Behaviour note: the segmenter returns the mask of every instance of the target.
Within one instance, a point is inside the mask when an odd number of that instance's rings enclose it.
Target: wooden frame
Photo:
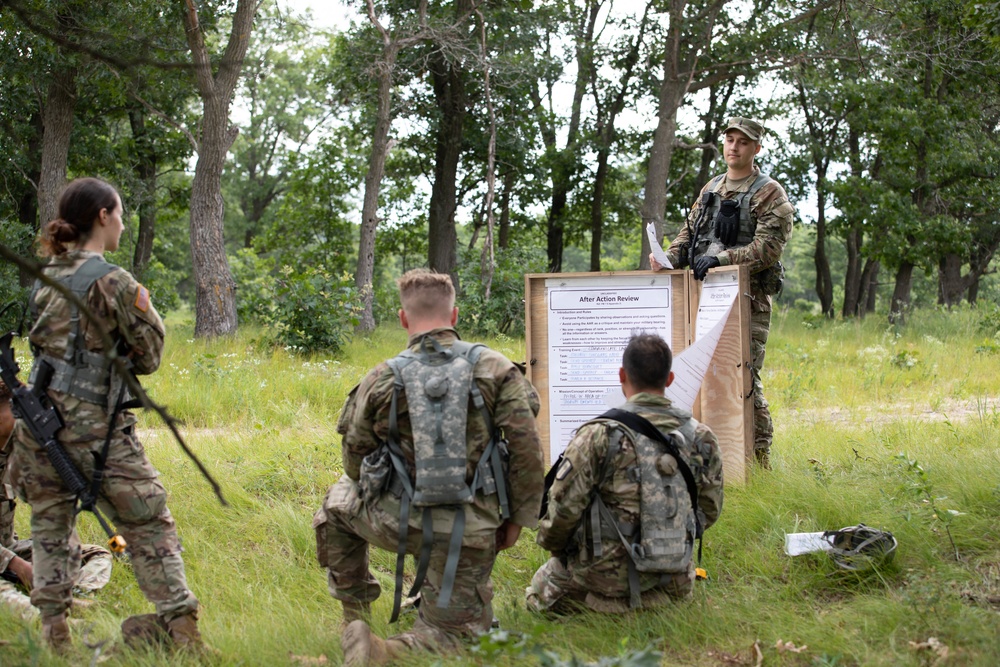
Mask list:
[[[738,272],[739,295],[731,310],[694,407],[695,416],[711,427],[718,437],[722,451],[725,483],[743,483],[746,479],[753,448],[753,407],[750,341],[750,309],[748,291],[748,272],[746,266],[718,267],[711,272]],[[628,284],[634,284],[637,276],[661,282],[666,280],[671,292],[671,347],[676,356],[693,343],[702,283],[694,281],[690,271],[675,270],[652,273],[648,271],[536,274],[525,274],[525,335],[528,378],[539,392],[541,407],[537,420],[547,464],[551,464],[548,447],[551,419],[549,407],[549,367],[548,288],[545,283],[551,279],[606,278],[609,288],[622,284],[621,277],[629,277]]]

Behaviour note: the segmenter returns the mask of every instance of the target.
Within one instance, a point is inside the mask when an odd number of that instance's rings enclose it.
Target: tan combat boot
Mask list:
[[[121,629],[124,642],[127,646],[133,649],[152,645],[165,644],[170,638],[169,631],[166,622],[156,613],[130,616],[122,622]]]
[[[50,649],[59,654],[65,654],[71,646],[71,638],[69,626],[66,617],[65,612],[57,615],[42,618],[42,637],[44,642]]]
[[[189,649],[200,652],[207,649],[202,639],[197,626],[197,612],[178,617],[173,619],[166,624],[168,629],[169,635],[176,647],[183,649]]]
[[[344,656],[343,667],[375,667],[388,664],[392,660],[401,656],[409,649],[402,641],[395,639],[384,640],[372,633],[367,623],[362,620],[357,620],[350,623],[344,631],[341,638],[341,643]]]

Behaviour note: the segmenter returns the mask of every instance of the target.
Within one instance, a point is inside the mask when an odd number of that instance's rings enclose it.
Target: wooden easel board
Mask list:
[[[644,271],[588,273],[532,274],[525,275],[526,341],[528,377],[538,391],[542,402],[538,422],[547,464],[551,464],[553,448],[564,449],[577,425],[606,411],[605,393],[621,392],[616,375],[627,340],[634,331],[656,331],[669,340],[675,357],[693,343],[701,283],[694,281],[690,271]],[[752,455],[752,397],[750,390],[749,308],[746,267],[719,267],[712,272],[727,271],[726,278],[739,279],[739,293],[727,319],[693,411],[718,434],[724,458],[724,476],[727,483],[745,481],[748,456]]]

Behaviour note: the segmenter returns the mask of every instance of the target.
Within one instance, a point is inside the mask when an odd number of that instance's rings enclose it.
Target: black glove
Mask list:
[[[709,269],[720,266],[720,262],[717,257],[708,255],[702,255],[695,260],[693,267],[694,276],[696,280],[703,280],[706,276]]]
[[[715,235],[723,244],[728,247],[733,245],[737,242],[739,229],[739,206],[737,200],[723,200],[720,205],[720,209],[715,221]]]

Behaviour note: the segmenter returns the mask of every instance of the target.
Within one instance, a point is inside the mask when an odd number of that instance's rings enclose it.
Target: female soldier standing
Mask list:
[[[44,272],[78,294],[92,315],[82,313],[59,290],[37,283],[28,303],[35,320],[29,338],[35,357],[32,382],[41,364],[49,364],[54,369],[47,393],[65,422],[57,437],[76,467],[90,480],[111,429],[99,506],[117,526],[129,545],[132,565],[141,590],[156,607],[156,613],[128,618],[122,626],[126,639],[170,638],[179,647],[202,648],[197,622],[198,601],[188,588],[175,523],[166,505],[166,492],[135,434],[135,415],[115,409],[122,397],[120,390],[111,391],[115,372],[99,333],[106,333],[130,359],[136,373],[149,374],[159,367],[164,340],[164,325],[151,302],[149,292],[127,271],[103,261],[104,252],[117,250],[123,229],[121,198],[112,186],[96,178],[79,178],[67,185],[59,200],[58,218],[46,224],[40,237],[43,255],[52,257]],[[80,561],[79,542],[73,538],[76,498],[67,490],[46,454],[20,420],[14,433],[18,494],[32,507],[33,573],[31,600],[42,616],[44,641],[55,650],[64,651],[71,645],[66,613],[71,604],[72,582]]]

